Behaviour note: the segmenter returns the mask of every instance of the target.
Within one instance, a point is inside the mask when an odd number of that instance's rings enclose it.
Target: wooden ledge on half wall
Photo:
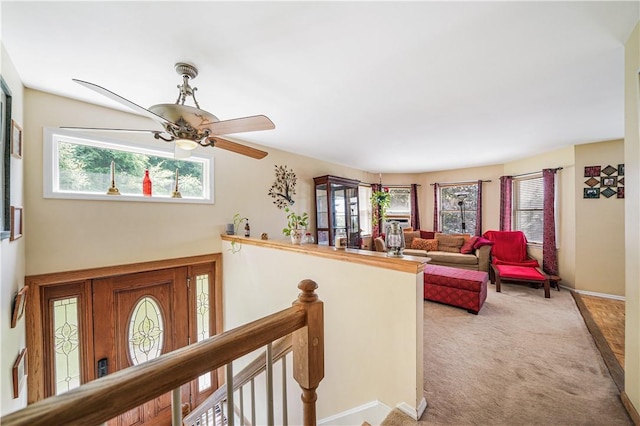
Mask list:
[[[315,256],[374,266],[382,268],[418,274],[423,272],[426,265],[430,260],[430,258],[417,256],[410,256],[406,255],[401,258],[397,258],[387,257],[385,253],[366,250],[346,248],[347,249],[336,249],[330,246],[310,244],[295,245],[286,240],[264,240],[256,238],[222,234],[221,239],[225,241],[258,246],[280,250],[302,253]]]

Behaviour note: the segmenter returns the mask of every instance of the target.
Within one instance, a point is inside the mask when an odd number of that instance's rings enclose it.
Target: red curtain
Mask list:
[[[411,218],[411,226],[415,230],[420,230],[420,219],[418,203],[417,184],[411,184],[410,190]]]
[[[482,236],[482,186],[483,182],[481,179],[477,181],[477,198],[476,219],[476,223],[474,235],[477,236]]]
[[[550,275],[558,275],[557,251],[556,242],[555,207],[555,178],[557,169],[543,169],[543,185],[544,189],[543,198],[543,271]]]
[[[439,193],[439,184],[435,182],[434,187],[434,204],[433,231],[438,233],[439,229],[439,213],[438,209],[439,201],[438,203]]]
[[[381,223],[380,224],[381,211],[380,206],[373,206],[372,217],[372,238],[374,239],[381,235],[380,229]],[[381,184],[371,184],[372,192],[373,193],[381,190]]]
[[[499,226],[501,231],[511,231],[512,213],[512,192],[513,176],[500,176],[500,222]]]

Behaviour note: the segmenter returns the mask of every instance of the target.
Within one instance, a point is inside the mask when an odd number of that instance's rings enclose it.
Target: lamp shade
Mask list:
[[[183,150],[191,150],[195,149],[198,145],[198,143],[193,140],[189,139],[181,138],[180,139],[176,139],[175,142],[178,147]]]

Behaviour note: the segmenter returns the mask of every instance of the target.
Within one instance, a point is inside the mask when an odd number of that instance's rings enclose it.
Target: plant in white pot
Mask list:
[[[282,231],[284,235],[291,237],[292,244],[301,244],[301,240],[305,230],[306,230],[309,223],[309,218],[307,212],[304,212],[300,215],[297,214],[292,210],[285,206],[285,211],[287,214],[287,225]]]

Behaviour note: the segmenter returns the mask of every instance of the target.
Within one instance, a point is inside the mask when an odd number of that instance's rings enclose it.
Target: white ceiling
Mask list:
[[[1,39],[26,87],[113,107],[120,106],[70,80],[76,78],[96,83],[142,106],[175,102],[180,79],[173,67],[179,60],[195,64],[201,73],[191,84],[196,87],[200,106],[222,120],[264,113],[276,123],[275,130],[232,135],[243,140],[373,172],[421,172],[502,163],[565,146],[621,138],[624,134],[624,43],[640,16],[638,1],[616,2],[265,2],[1,2]]]

